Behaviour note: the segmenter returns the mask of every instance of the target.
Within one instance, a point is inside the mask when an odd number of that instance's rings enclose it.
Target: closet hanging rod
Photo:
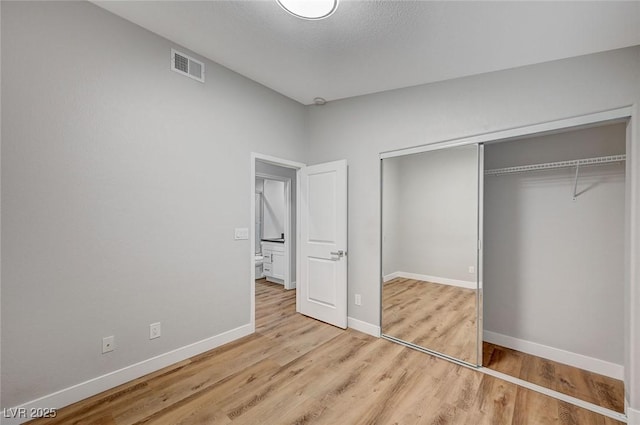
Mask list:
[[[617,155],[598,157],[556,162],[518,166],[495,169],[485,170],[484,175],[500,175],[532,171],[537,171],[562,168],[580,167],[584,166],[599,165],[616,162],[626,161],[626,154]]]

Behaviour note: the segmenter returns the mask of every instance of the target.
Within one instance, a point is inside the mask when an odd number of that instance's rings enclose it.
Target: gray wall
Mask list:
[[[170,42],[86,2],[2,2],[2,329],[2,407],[9,407],[249,323],[250,317],[250,265],[248,241],[234,241],[234,227],[249,227],[250,151],[296,160],[303,160],[305,107],[210,61],[206,61],[206,84],[199,83],[169,70]],[[101,338],[115,334],[116,351],[101,355]],[[149,341],[149,323],[162,322],[162,338]]]
[[[400,224],[400,218],[402,210],[401,187],[401,172],[402,162],[399,158],[382,161],[382,174],[383,178],[381,183],[382,191],[382,236],[383,240],[382,245],[382,275],[386,276],[399,270],[401,258],[400,250],[401,246]]]
[[[552,170],[486,177],[484,197],[484,329],[493,332],[557,348],[622,365],[624,361],[624,248],[625,164],[616,164],[582,168],[579,174],[578,197],[573,199],[575,169]],[[485,169],[620,154],[625,152],[625,124],[618,124],[554,135],[487,145],[485,149]]]
[[[379,156],[380,152],[556,120],[634,104],[640,101],[640,47],[634,47],[508,70],[332,102],[322,106],[309,106],[310,157],[315,163],[343,158],[349,162],[349,316],[375,325],[379,325],[380,290],[379,285],[380,259],[380,187]],[[636,359],[627,356],[625,373],[627,384],[632,378],[637,391],[628,395],[632,407],[640,408],[640,365]],[[630,328],[632,309],[626,309],[626,346],[635,346],[640,353],[640,318]],[[640,298],[627,286],[624,293],[636,312],[640,312]],[[632,187],[630,202],[634,212],[640,209],[637,185]],[[640,236],[634,229],[627,243],[635,246]],[[362,294],[362,306],[353,305],[354,293]],[[640,132],[635,122],[633,139],[640,143]],[[629,152],[634,160],[640,160],[638,148]],[[627,280],[639,284],[635,275],[630,275]],[[626,357],[632,350],[625,349]],[[627,260],[637,262],[637,257]]]
[[[310,107],[310,158],[317,162],[346,158],[349,164],[349,243],[350,247],[349,272],[349,316],[374,324],[379,323],[379,268],[373,265],[379,261],[380,185],[379,156],[381,152],[575,116],[631,104],[640,99],[640,47],[635,47],[547,63],[348,99]],[[362,306],[353,305],[353,293],[363,293]]]
[[[553,120],[634,104],[640,101],[640,47],[636,47],[355,98],[306,108],[207,60],[207,82],[203,85],[169,71],[169,42],[85,2],[2,3],[2,365],[2,407],[14,405],[247,323],[250,315],[248,241],[233,242],[233,228],[249,226],[249,151],[312,163],[344,158],[349,161],[349,317],[379,324],[379,269],[380,207],[379,152]],[[626,381],[635,380],[629,406],[640,409],[640,364],[627,356]],[[626,308],[626,346],[640,346],[640,321]],[[100,338],[115,334],[117,350],[109,356],[100,355]],[[163,337],[148,341],[148,323],[162,321]],[[640,209],[640,192],[635,185],[628,191],[634,213]],[[640,297],[626,286],[625,297],[640,311]],[[626,243],[635,247],[640,239],[638,229],[631,229]],[[363,306],[352,305],[353,293],[362,293]],[[638,120],[634,121],[633,138],[639,142]],[[636,162],[640,159],[637,145],[629,152]]]
[[[383,159],[383,212],[387,212],[388,216],[383,215],[383,238],[389,242],[383,243],[383,275],[400,271],[475,283],[477,275],[468,273],[469,266],[477,267],[477,244],[478,156],[476,146],[465,146],[398,157]]]

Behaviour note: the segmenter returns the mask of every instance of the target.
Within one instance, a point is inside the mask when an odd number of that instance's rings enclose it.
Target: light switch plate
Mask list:
[[[247,228],[235,228],[235,240],[248,240],[249,238],[249,229]]]

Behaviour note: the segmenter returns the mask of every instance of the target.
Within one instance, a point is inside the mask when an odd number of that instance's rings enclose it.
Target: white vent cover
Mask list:
[[[187,55],[172,49],[171,50],[171,69],[177,72],[201,82],[204,82],[205,68],[205,64]]]

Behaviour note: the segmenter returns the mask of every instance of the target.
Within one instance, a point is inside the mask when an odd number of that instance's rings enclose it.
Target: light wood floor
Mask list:
[[[383,284],[382,303],[382,330],[385,334],[476,365],[478,365],[476,295],[475,290],[406,278],[396,278]]]
[[[622,381],[532,355],[489,343],[484,341],[483,348],[483,366],[496,370],[501,372],[601,406],[619,412],[624,412],[624,385]]]
[[[38,424],[258,424],[266,425],[309,424],[343,425],[368,424],[487,425],[513,424],[611,425],[621,423],[522,388],[481,373],[391,342],[350,330],[344,331],[295,313],[295,291],[285,291],[280,284],[257,283],[256,333],[61,410],[55,419],[41,420]]]

